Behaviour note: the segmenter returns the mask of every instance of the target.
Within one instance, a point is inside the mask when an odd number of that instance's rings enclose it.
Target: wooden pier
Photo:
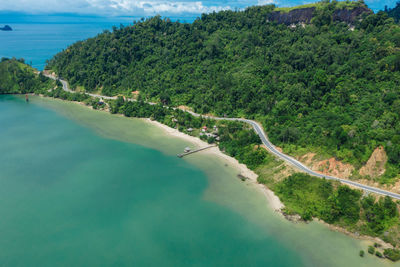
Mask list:
[[[216,145],[212,145],[210,146],[209,146],[197,149],[187,152],[186,152],[176,155],[180,158],[181,158],[188,155],[198,152],[214,147],[216,147]]]

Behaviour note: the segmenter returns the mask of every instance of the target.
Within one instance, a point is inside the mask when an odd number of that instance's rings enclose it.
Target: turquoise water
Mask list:
[[[329,230],[321,224],[292,224],[283,219],[271,210],[263,194],[252,185],[244,183],[236,178],[237,171],[215,156],[200,153],[195,156],[180,160],[174,155],[189,143],[163,134],[157,127],[136,119],[131,119],[91,110],[77,104],[35,97],[25,104],[23,97],[0,96],[0,263],[7,266],[229,266],[373,266],[390,264],[368,255],[361,260],[357,252],[367,244]]]
[[[27,104],[20,99],[1,97],[0,108],[0,153],[1,170],[0,177],[0,227],[0,257],[2,264],[10,266],[99,265],[184,266],[189,263],[203,265],[213,264],[220,265],[253,263],[257,265],[266,264],[272,260],[262,252],[267,250],[278,258],[281,266],[291,266],[299,260],[295,253],[278,244],[272,244],[267,236],[260,236],[261,230],[230,210],[203,200],[202,193],[207,188],[207,180],[204,173],[176,157],[166,156],[160,152],[134,144],[103,138],[63,117],[33,104]]]

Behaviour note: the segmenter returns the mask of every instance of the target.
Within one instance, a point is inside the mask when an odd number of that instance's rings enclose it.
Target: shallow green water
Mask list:
[[[237,170],[229,166],[221,159],[200,153],[180,160],[174,155],[188,144],[184,141],[165,135],[157,128],[141,120],[124,118],[88,109],[73,103],[34,97],[28,105],[22,98],[0,95],[0,265],[11,266],[187,266],[360,266],[394,265],[368,255],[363,260],[358,257],[358,250],[366,248],[366,244],[330,230],[319,224],[292,224],[283,219],[270,209],[265,198],[253,185],[244,183],[236,178]]]

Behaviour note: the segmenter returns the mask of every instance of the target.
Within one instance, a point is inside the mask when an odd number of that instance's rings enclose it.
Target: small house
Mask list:
[[[192,128],[188,128],[187,130],[188,132],[192,132],[194,130]]]

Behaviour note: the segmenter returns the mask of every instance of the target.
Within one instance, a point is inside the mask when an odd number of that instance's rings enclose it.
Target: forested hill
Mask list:
[[[298,150],[302,147],[312,151],[319,149],[359,167],[366,162],[375,148],[383,145],[389,157],[385,175],[379,179],[384,182],[390,181],[399,175],[400,163],[400,26],[383,11],[377,14],[363,13],[351,24],[333,19],[334,10],[350,8],[353,3],[324,1],[316,4],[315,14],[308,25],[287,26],[267,19],[275,7],[271,5],[252,7],[242,11],[225,11],[204,15],[189,25],[156,17],[138,22],[133,26],[114,28],[112,32],[106,31],[94,38],[76,43],[53,58],[47,66],[69,81],[72,86],[89,91],[99,91],[108,95],[124,94],[131,95],[132,91],[140,91],[140,97],[153,101],[158,101],[171,105],[188,105],[197,112],[254,118],[262,122],[272,141],[285,149]]]
[[[28,93],[37,92],[48,89],[54,86],[53,82],[48,79],[42,75],[35,74],[34,69],[29,66],[25,64],[23,59],[14,59],[2,58],[0,62],[0,94],[11,94]]]

